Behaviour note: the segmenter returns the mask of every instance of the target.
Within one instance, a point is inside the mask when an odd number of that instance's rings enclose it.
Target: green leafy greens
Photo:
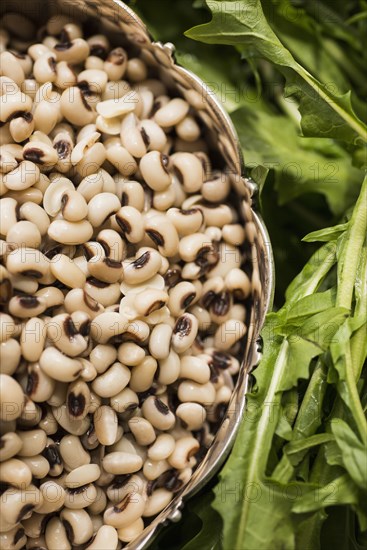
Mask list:
[[[366,102],[367,84],[364,71],[366,63],[367,2],[362,0],[196,0],[192,5],[186,0],[176,0],[174,4],[157,0],[163,10],[156,10],[148,0],[138,0],[137,6],[160,39],[176,42],[178,61],[202,77],[221,99],[236,125],[249,174],[262,186],[262,208],[273,245],[277,276],[275,312],[269,314],[262,332],[263,358],[253,374],[253,382],[234,449],[214,485],[190,502],[180,524],[168,528],[153,548],[248,550],[337,548],[359,550],[367,546],[367,366],[367,209]]]

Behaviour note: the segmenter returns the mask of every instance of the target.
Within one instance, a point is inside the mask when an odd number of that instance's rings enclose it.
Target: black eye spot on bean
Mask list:
[[[187,295],[181,300],[181,307],[185,309],[190,305],[195,298],[196,297],[196,293],[191,293]]]
[[[71,525],[68,521],[63,519],[62,522],[65,529],[66,534],[68,541],[72,544],[75,538],[73,529]]]
[[[35,270],[27,269],[29,270],[24,270],[20,272],[20,274],[25,276],[37,278],[38,279],[42,277],[42,273],[39,272]]]
[[[72,392],[68,395],[68,410],[71,415],[75,417],[78,417],[82,415],[84,411],[86,402],[85,399],[84,395],[81,394],[77,395]]]
[[[147,234],[157,246],[164,246],[164,241],[165,243],[163,236],[156,231],[154,230],[147,230],[146,232]]]
[[[46,458],[49,463],[51,467],[62,464],[61,459],[61,457],[58,449],[56,445],[49,445],[43,450],[42,455]]]
[[[105,60],[107,56],[107,52],[105,47],[103,45],[99,44],[92,44],[92,46],[90,48],[90,55],[93,56],[98,57],[103,60]]]
[[[70,143],[65,140],[61,140],[57,142],[53,146],[57,153],[60,160],[64,160],[69,154],[71,150],[71,146]]]
[[[160,158],[162,167],[167,173],[167,169],[169,162],[169,157],[167,155],[163,154],[161,154]]]
[[[148,134],[146,132],[144,128],[141,128],[140,132],[144,143],[146,146],[147,148],[150,144],[150,138]]]
[[[132,496],[131,494],[127,494],[121,502],[113,507],[113,511],[116,513],[120,513],[124,511],[130,502]]]
[[[121,219],[117,214],[116,216],[116,221],[120,228],[123,233],[130,233],[132,228],[131,229],[131,225],[126,221],[128,220]]]
[[[27,296],[22,296],[19,298],[19,302],[21,306],[27,309],[35,308],[39,305],[39,301],[37,297],[36,296],[26,295]]]
[[[176,334],[178,333],[183,337],[189,334],[192,326],[191,321],[188,317],[184,316],[181,316],[176,322],[175,326],[172,333]]]
[[[42,158],[44,156],[44,152],[40,149],[35,147],[33,148],[29,148],[23,155],[24,159],[33,162],[36,164],[44,165],[44,161],[42,159]]]
[[[36,392],[39,381],[39,377],[37,373],[33,371],[34,372],[30,372],[27,379],[27,383],[25,392],[28,396],[35,392]]]
[[[211,309],[214,314],[220,316],[225,316],[228,312],[230,308],[230,295],[228,291],[224,291],[219,294],[216,295],[215,298],[211,304]]]
[[[0,284],[0,303],[5,304],[9,301],[12,295],[12,285],[9,279],[4,279]]]
[[[125,59],[125,55],[122,50],[121,48],[116,48],[110,52],[106,60],[116,65],[121,65],[124,63]]]
[[[80,324],[79,331],[79,335],[80,333],[83,337],[87,337],[90,334],[91,322],[88,318],[87,320]]]
[[[132,476],[132,474],[128,474],[124,475],[117,475],[110,486],[111,489],[116,490],[121,488],[127,484]]]
[[[154,400],[154,404],[156,408],[160,413],[164,415],[168,415],[170,411],[168,406],[161,400],[159,398],[155,397]]]
[[[108,258],[104,258],[103,262],[109,267],[112,268],[117,269],[121,268],[122,263],[111,258],[107,257]]]
[[[148,251],[144,253],[132,263],[134,269],[140,269],[146,265],[149,261],[150,257],[150,252]]]
[[[25,532],[26,531],[22,528],[19,528],[16,532],[13,539],[13,544],[16,545],[19,540],[24,536]]]
[[[173,287],[182,281],[181,275],[181,271],[178,269],[168,269],[165,275],[164,276],[165,284],[169,289]]]
[[[65,333],[68,337],[69,339],[73,339],[73,338],[77,333],[78,335],[78,331],[70,315],[65,319],[64,323],[64,327]]]
[[[93,311],[98,311],[99,309],[98,303],[95,299],[88,295],[86,291],[83,291],[83,300],[87,307]]]
[[[30,512],[35,508],[35,505],[30,503],[29,504],[25,504],[20,510],[16,519],[16,523],[18,523]]]
[[[89,284],[98,288],[107,288],[109,285],[109,283],[101,281],[93,277],[89,277],[87,280]]]
[[[73,44],[70,41],[66,40],[65,41],[58,43],[54,46],[54,49],[57,51],[65,51],[71,48]]]
[[[51,68],[52,72],[56,73],[56,61],[51,55],[48,59],[48,63],[50,68]]]

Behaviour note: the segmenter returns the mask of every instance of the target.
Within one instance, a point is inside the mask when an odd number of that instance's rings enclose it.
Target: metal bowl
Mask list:
[[[150,66],[172,91],[183,97],[195,108],[205,130],[205,138],[217,163],[225,166],[232,179],[236,202],[246,228],[246,243],[244,253],[252,286],[251,296],[247,301],[247,323],[248,331],[243,346],[243,356],[239,375],[227,411],[211,446],[189,481],[162,512],[145,528],[141,535],[124,548],[136,550],[146,548],[162,527],[171,521],[178,521],[185,501],[202,488],[219,469],[227,457],[234,442],[239,424],[244,412],[250,371],[258,364],[261,354],[259,335],[266,313],[272,304],[274,281],[274,266],[269,238],[264,224],[256,208],[257,187],[251,179],[247,177],[237,134],[229,117],[216,97],[203,81],[190,71],[177,64],[174,55],[174,45],[170,43],[164,44],[154,41],[145,25],[129,6],[118,0],[26,0],[7,0],[0,5],[0,12],[18,11],[35,21],[39,28],[49,16],[63,13],[87,22],[92,25],[93,31],[106,33],[114,45],[128,46]]]

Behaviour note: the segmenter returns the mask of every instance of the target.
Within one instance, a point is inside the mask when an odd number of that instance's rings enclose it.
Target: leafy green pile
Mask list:
[[[248,171],[261,187],[263,211],[273,245],[277,272],[276,312],[269,314],[262,334],[264,345],[263,359],[255,372],[246,412],[232,454],[211,489],[191,501],[180,525],[166,530],[156,548],[247,550],[341,548],[364,548],[367,543],[367,366],[367,180],[365,176],[367,131],[365,123],[367,81],[365,77],[366,55],[367,4],[365,0],[265,0],[197,1],[176,0],[174,4],[159,0],[153,3],[141,0],[137,5],[158,39],[176,42],[179,61],[202,77],[222,99],[237,128]],[[181,32],[195,25],[183,38]]]

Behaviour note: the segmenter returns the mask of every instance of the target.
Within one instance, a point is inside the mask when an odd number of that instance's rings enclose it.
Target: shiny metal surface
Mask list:
[[[234,442],[238,426],[246,405],[245,395],[248,385],[249,373],[259,360],[258,338],[266,313],[272,304],[274,283],[274,267],[269,237],[264,224],[254,205],[257,191],[255,183],[245,177],[245,170],[236,132],[230,119],[216,97],[197,76],[175,63],[173,45],[154,42],[144,24],[130,8],[118,0],[12,0],[2,0],[0,11],[20,11],[40,24],[52,14],[65,13],[91,23],[97,32],[106,32],[114,45],[128,45],[134,49],[171,89],[177,92],[196,108],[206,130],[206,138],[212,150],[212,156],[218,165],[227,165],[242,212],[243,221],[249,229],[248,236],[252,235],[244,252],[251,267],[252,293],[248,310],[248,333],[244,346],[242,366],[228,410],[211,447],[188,483],[175,497],[171,503],[156,517],[136,540],[125,547],[130,550],[145,549],[162,527],[169,521],[177,521],[180,517],[180,510],[186,500],[201,489],[217,471],[227,457]]]

